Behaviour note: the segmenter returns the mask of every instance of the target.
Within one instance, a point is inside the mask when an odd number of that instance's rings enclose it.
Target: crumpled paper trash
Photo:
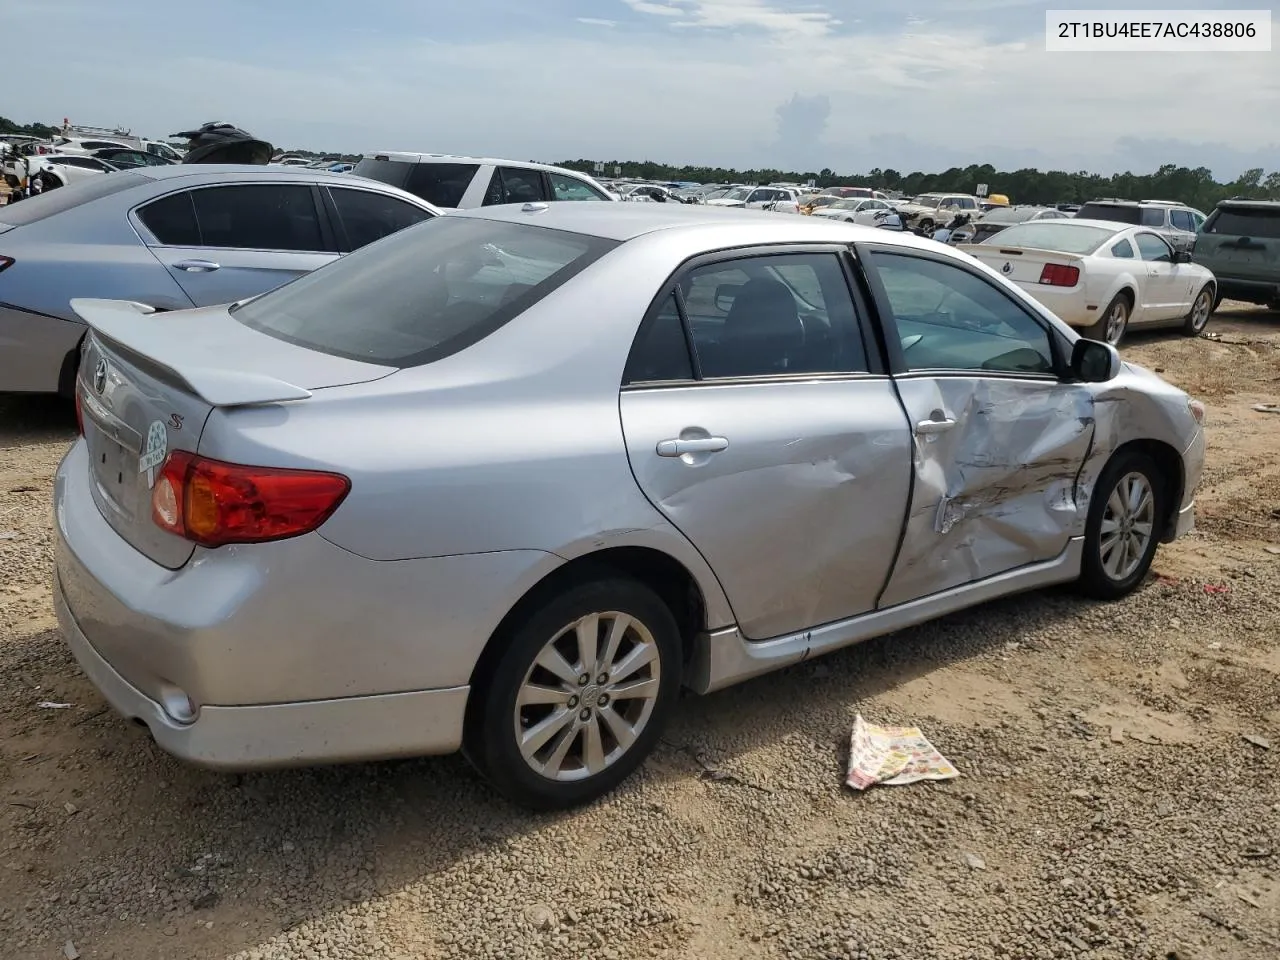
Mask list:
[[[846,782],[848,786],[860,791],[876,784],[903,785],[923,780],[945,780],[960,777],[959,771],[944,758],[917,727],[886,727],[869,724],[858,714],[852,733],[849,763]]]

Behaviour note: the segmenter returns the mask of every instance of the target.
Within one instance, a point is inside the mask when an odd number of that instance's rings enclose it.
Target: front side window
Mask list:
[[[1010,296],[965,269],[935,260],[903,254],[874,253],[869,258],[883,285],[900,336],[905,364],[909,371],[955,371],[1050,375],[1056,370],[1049,332]]]
[[[484,206],[513,203],[542,202],[545,198],[540,171],[526,168],[500,167],[494,169],[484,201]]]
[[[429,218],[432,214],[401,199],[372,191],[330,187],[329,190],[345,230],[350,250],[358,249],[383,237]]]
[[[266,334],[319,352],[370,363],[398,367],[418,366],[450,355],[478,342],[533,306],[613,248],[614,241],[519,223],[441,216],[353,252],[268,293],[231,308],[236,320]]]
[[[562,174],[552,172],[547,175],[549,179],[554,200],[561,201],[597,201],[606,199],[582,180]]]
[[[808,374],[866,373],[868,366],[855,309],[839,259],[833,252],[746,257],[692,268],[679,282],[702,378],[713,379]]]
[[[1159,262],[1163,261],[1167,262],[1172,260],[1172,251],[1170,247],[1162,238],[1150,233],[1140,233],[1136,235],[1135,240],[1141,259],[1148,261]]]
[[[1180,230],[1191,232],[1195,232],[1195,223],[1190,212],[1182,210],[1175,210],[1170,212],[1170,219],[1172,226]]]
[[[310,186],[286,184],[243,184],[204,188],[190,191],[201,236],[200,245],[208,247],[309,252],[325,252],[314,196]]]

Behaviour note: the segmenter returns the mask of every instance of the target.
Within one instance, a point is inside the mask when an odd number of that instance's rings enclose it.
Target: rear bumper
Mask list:
[[[0,303],[0,392],[54,393],[58,391],[64,362],[69,354],[76,349],[86,327],[81,323],[19,309]]]
[[[1195,497],[1202,474],[1206,455],[1206,439],[1204,429],[1199,429],[1191,442],[1182,453],[1183,468],[1184,474],[1181,498],[1171,531],[1164,538],[1166,542],[1175,540],[1195,530]]]
[[[1221,276],[1216,277],[1218,289],[1224,299],[1255,303],[1265,305],[1280,302],[1280,283],[1241,279]]]
[[[460,747],[469,687],[256,706],[203,706],[189,724],[175,721],[160,703],[141,692],[122,677],[88,640],[67,604],[59,579],[55,584],[54,603],[63,634],[80,667],[116,711],[126,718],[142,721],[159,747],[179,758],[207,768],[232,771],[451,753]]]
[[[1082,289],[1058,290],[1044,285],[1028,283],[1017,283],[1018,287],[1073,328],[1086,328],[1096,323],[1102,315],[1105,304],[1093,311],[1088,310],[1088,297]]]

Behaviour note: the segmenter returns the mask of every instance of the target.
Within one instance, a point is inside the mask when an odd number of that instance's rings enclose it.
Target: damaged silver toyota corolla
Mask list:
[[[557,203],[489,207],[434,219],[377,242],[275,291],[232,306],[159,314],[127,301],[75,301],[90,328],[76,391],[83,433],[57,471],[57,610],[75,657],[117,710],[146,724],[163,749],[210,768],[239,769],[448,752],[460,749],[509,797],[542,809],[580,803],[615,787],[651,750],[683,684],[701,693],[1005,594],[1072,580],[1096,599],[1122,598],[1145,578],[1157,546],[1190,530],[1204,453],[1203,406],[1101,343],[1086,340],[972,257],[925,239],[814,219],[674,205]]]

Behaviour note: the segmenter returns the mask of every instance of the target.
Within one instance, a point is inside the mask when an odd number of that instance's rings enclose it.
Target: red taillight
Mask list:
[[[169,454],[152,491],[153,521],[163,529],[209,548],[235,543],[256,543],[299,536],[317,528],[332,514],[350,490],[350,481],[342,475],[324,472],[239,465],[208,459],[181,450]]]
[[[1075,286],[1079,279],[1080,272],[1079,267],[1055,264],[1046,264],[1043,269],[1039,280],[1039,284],[1068,287]]]

